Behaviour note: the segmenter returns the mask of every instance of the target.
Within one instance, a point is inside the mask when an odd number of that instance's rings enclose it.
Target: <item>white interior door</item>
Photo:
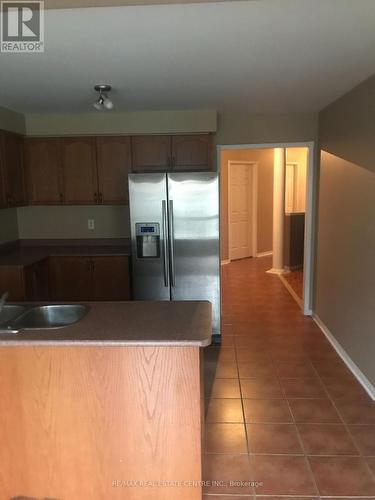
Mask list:
[[[254,177],[253,172],[256,165],[243,163],[229,164],[229,255],[231,260],[239,259],[253,256],[253,215]]]

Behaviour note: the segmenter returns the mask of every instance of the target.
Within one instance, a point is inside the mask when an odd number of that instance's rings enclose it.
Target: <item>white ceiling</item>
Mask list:
[[[52,10],[46,11],[45,54],[0,54],[0,105],[22,112],[47,112],[94,111],[91,105],[95,95],[92,89],[95,83],[110,83],[114,86],[113,98],[117,111],[138,110],[211,108],[220,110],[237,109],[259,112],[286,112],[317,111],[375,72],[375,0],[257,0],[238,2]]]

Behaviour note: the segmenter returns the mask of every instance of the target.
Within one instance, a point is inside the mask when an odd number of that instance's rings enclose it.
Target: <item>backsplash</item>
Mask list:
[[[129,206],[120,206],[94,205],[92,206],[30,206],[17,208],[18,224],[18,237],[21,239],[61,239],[78,238],[82,239],[89,238],[125,238],[129,237]],[[88,221],[93,221],[94,229],[88,229]]]
[[[5,242],[13,241],[18,239],[18,233],[17,212],[17,208],[12,208],[8,209],[0,209],[0,244],[7,243]]]

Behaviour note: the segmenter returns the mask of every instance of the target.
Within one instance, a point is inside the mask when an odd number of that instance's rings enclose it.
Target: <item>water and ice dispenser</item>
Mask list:
[[[138,259],[149,258],[160,258],[160,228],[159,223],[136,223],[136,235],[137,257]]]

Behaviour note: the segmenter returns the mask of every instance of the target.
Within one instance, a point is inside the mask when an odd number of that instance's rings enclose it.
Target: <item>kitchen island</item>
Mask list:
[[[9,499],[19,496],[65,500],[150,499],[156,500],[181,499],[197,500],[202,497],[201,476],[203,401],[201,349],[211,342],[211,306],[208,301],[182,302],[124,302],[91,303],[89,313],[79,322],[63,329],[23,331],[18,334],[0,334],[0,392],[2,407],[0,415],[0,489],[2,498]]]

